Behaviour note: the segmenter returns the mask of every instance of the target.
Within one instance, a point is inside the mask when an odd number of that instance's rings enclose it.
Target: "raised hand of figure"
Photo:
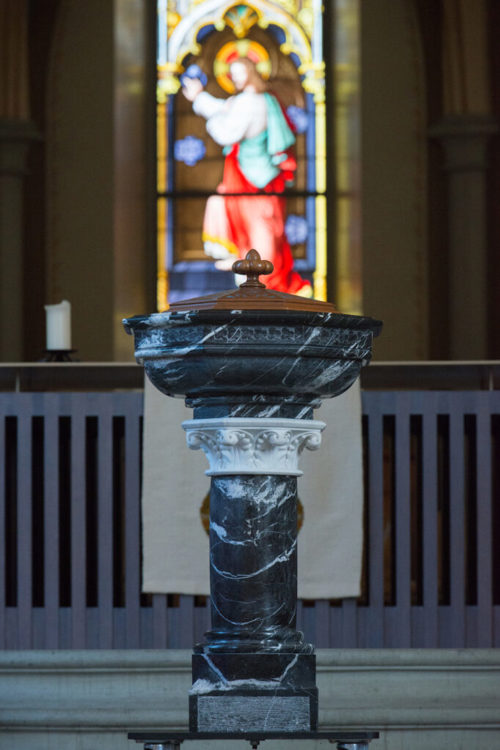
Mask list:
[[[182,92],[187,100],[193,102],[204,87],[201,81],[197,78],[189,78],[187,77],[183,79],[182,86]]]

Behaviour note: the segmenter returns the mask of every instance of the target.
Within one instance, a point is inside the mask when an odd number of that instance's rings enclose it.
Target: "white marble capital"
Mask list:
[[[303,472],[298,469],[298,457],[304,449],[317,450],[321,443],[321,433],[325,426],[322,421],[273,418],[257,418],[224,418],[188,420],[181,424],[186,433],[188,447],[195,449],[202,449],[206,454],[210,468],[205,472],[209,476],[236,474],[254,474],[300,476]]]

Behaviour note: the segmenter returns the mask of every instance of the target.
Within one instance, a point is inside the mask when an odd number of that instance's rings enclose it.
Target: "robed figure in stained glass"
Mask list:
[[[250,249],[254,248],[274,265],[274,272],[265,280],[268,288],[312,297],[312,285],[293,269],[293,258],[285,232],[285,200],[282,194],[286,185],[293,182],[296,164],[293,148],[296,140],[294,127],[275,96],[266,90],[266,84],[257,69],[256,63],[247,57],[237,57],[230,62],[229,77],[238,93],[226,99],[218,99],[204,90],[203,74],[199,75],[197,66],[192,66],[181,79],[183,95],[192,103],[194,112],[206,119],[207,133],[224,149],[225,159],[222,181],[217,188],[217,193],[207,200],[203,226],[203,239],[205,252],[214,258],[218,268],[229,269],[236,258],[245,256]]]

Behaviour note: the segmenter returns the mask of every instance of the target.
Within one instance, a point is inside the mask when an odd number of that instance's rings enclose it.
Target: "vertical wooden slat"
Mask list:
[[[32,649],[32,466],[31,462],[32,452],[32,398],[30,394],[19,394],[17,447],[18,448],[17,483],[17,540],[18,562],[18,649]]]
[[[423,543],[422,557],[423,571],[423,605],[424,609],[423,646],[430,648],[438,648],[438,517],[437,434],[437,400],[433,393],[422,394],[423,430],[423,479],[422,483]]]
[[[493,588],[492,573],[492,460],[491,443],[491,416],[494,399],[498,400],[498,394],[489,392],[477,394],[478,404],[476,422],[477,435],[476,439],[477,493],[477,572],[477,647],[493,647],[493,642],[492,592]]]
[[[411,647],[411,522],[410,499],[410,410],[409,405],[410,393],[402,392],[396,395],[395,484],[396,503],[395,514],[396,548],[395,561],[396,583],[395,627],[392,646],[397,647]]]
[[[5,588],[6,570],[6,531],[5,527],[6,497],[6,482],[5,463],[6,449],[5,432],[6,400],[4,396],[0,400],[0,649],[6,649],[5,633],[6,617],[6,592]]]
[[[98,500],[97,530],[98,588],[99,634],[99,647],[110,649],[113,644],[113,433],[112,410],[112,398],[108,394],[103,398],[93,397],[92,412],[98,416],[97,460],[98,470],[97,488]]]
[[[85,461],[85,450],[86,446],[85,433],[86,426],[84,405],[78,394],[71,394],[70,400],[71,404],[71,573],[72,648],[85,648],[86,644],[86,499],[85,486],[86,482]]]
[[[343,601],[341,606],[331,606],[330,617],[330,631],[328,648],[340,648],[343,644],[342,635],[343,637],[342,629],[344,621],[342,610]]]
[[[297,600],[296,615],[296,629],[303,632],[304,628],[303,613],[303,601],[300,599]],[[208,599],[208,607],[210,603]]]
[[[210,627],[209,616],[210,609],[209,604],[209,597],[206,597],[206,606],[194,606],[194,642],[196,643],[203,640],[204,633],[208,631]]]
[[[194,597],[189,595],[180,595],[179,600],[179,618],[178,623],[179,633],[178,648],[192,648],[194,637]]]
[[[167,648],[167,636],[168,638],[166,595],[162,594],[153,594],[153,648],[160,649]]]
[[[58,394],[43,394],[44,432],[44,599],[45,621],[45,648],[55,649],[59,648],[59,425]]]
[[[167,605],[167,648],[172,649],[180,648],[179,635],[179,616],[178,597],[169,598],[171,597],[165,597]]]
[[[450,647],[463,647],[465,643],[465,498],[464,475],[464,415],[459,396],[455,394],[449,394],[450,410],[450,559],[450,621],[448,638]]]
[[[358,611],[357,602],[355,598],[343,599],[342,606],[342,648],[359,648],[357,626],[357,615]]]
[[[384,567],[383,540],[384,534],[383,521],[384,517],[383,500],[383,428],[382,395],[388,396],[377,392],[364,392],[363,397],[364,411],[368,418],[369,483],[368,565],[369,569],[369,591],[370,625],[367,635],[367,647],[375,648],[384,646]]]
[[[126,558],[125,567],[126,583],[125,594],[126,616],[126,640],[127,648],[140,648],[140,590],[141,586],[140,575],[141,554],[140,549],[140,454],[141,450],[140,421],[140,415],[142,411],[142,399],[141,394],[128,394],[123,407],[123,412],[125,416],[125,542]],[[137,396],[133,400],[130,396]]]
[[[301,603],[302,607],[301,618],[301,625],[300,629],[303,633],[304,637],[307,642],[314,643],[315,633],[315,607],[310,605],[308,601],[305,605],[303,600]]]
[[[330,632],[330,605],[328,600],[321,599],[323,600],[316,600],[315,605],[315,636],[314,643],[319,648],[326,648],[329,646]]]

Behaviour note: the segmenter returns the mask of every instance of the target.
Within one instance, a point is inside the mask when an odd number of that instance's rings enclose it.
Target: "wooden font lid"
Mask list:
[[[226,291],[211,295],[184,300],[171,304],[169,310],[174,311],[209,310],[280,310],[322,312],[337,312],[333,304],[269,289],[259,280],[259,276],[271,274],[275,266],[269,261],[262,259],[257,251],[252,249],[247,254],[245,259],[236,261],[231,268],[234,273],[248,276],[238,289]]]

